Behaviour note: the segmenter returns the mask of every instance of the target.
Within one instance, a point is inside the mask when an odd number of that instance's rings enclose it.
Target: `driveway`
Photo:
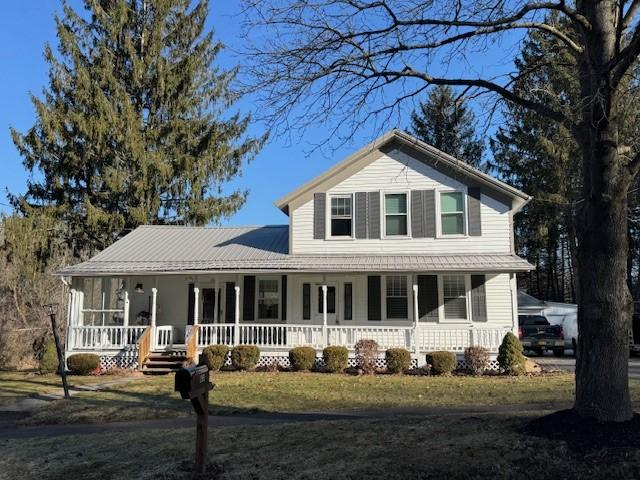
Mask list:
[[[567,356],[558,358],[546,355],[542,357],[532,356],[530,358],[544,367],[551,367],[573,372],[575,371],[575,358],[572,356]],[[629,377],[632,379],[640,379],[640,357],[630,357],[629,362]]]

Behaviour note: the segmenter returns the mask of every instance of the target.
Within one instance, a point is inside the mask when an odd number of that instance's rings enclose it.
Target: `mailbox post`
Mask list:
[[[208,399],[209,391],[213,389],[213,385],[209,382],[209,370],[206,365],[183,368],[175,373],[175,391],[179,392],[182,399],[190,399],[197,416],[196,435],[195,473],[203,473],[205,468],[207,445],[208,421]]]

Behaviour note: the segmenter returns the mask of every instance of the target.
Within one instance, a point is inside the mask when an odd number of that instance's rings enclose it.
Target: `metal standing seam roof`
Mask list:
[[[171,273],[219,271],[284,271],[329,272],[419,271],[527,271],[533,268],[530,264],[516,255],[508,254],[375,255],[367,254],[339,255],[288,255],[289,229],[285,224],[276,226],[234,227],[141,226],[86,262],[67,267],[57,272],[61,275],[79,276],[88,275]]]

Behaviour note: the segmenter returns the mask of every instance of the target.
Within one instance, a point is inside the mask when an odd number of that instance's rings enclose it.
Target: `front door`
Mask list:
[[[337,317],[338,307],[337,303],[338,299],[338,292],[337,283],[329,282],[327,284],[327,297],[326,301],[327,307],[327,324],[332,325],[337,324],[338,316]],[[315,309],[316,319],[322,323],[323,319],[323,292],[322,285],[316,285],[315,304]]]

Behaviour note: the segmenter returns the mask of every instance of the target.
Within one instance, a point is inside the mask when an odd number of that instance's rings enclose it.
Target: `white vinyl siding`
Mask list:
[[[327,195],[352,195],[357,192],[380,192],[380,221],[381,239],[359,239],[347,242],[319,240],[313,240],[313,203],[312,199],[290,212],[290,238],[291,254],[328,254],[332,253],[348,255],[356,253],[387,254],[440,254],[507,253],[511,252],[509,212],[510,207],[482,193],[481,200],[482,236],[453,236],[437,238],[384,237],[384,193],[409,192],[407,200],[410,206],[410,191],[435,189],[438,195],[444,191],[460,191],[466,195],[467,189],[465,185],[400,152],[401,162],[384,155],[328,191]],[[441,220],[437,217],[437,224]]]

